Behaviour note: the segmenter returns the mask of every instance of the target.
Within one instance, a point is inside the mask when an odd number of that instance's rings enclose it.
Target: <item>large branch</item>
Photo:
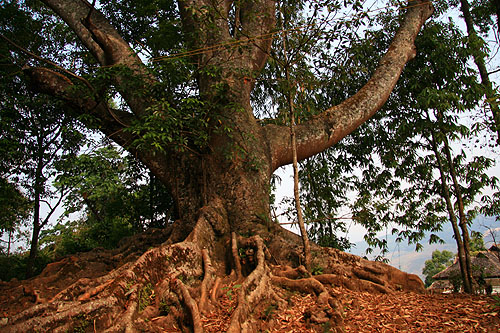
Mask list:
[[[77,91],[72,81],[62,74],[46,68],[37,67],[24,69],[24,73],[29,77],[32,89],[55,97],[63,101],[73,114],[77,116],[88,115],[92,116],[98,122],[89,124],[89,127],[97,127],[106,135],[123,147],[129,146],[134,139],[131,134],[122,130],[130,125],[134,117],[131,113],[110,109],[105,102],[97,101],[92,97],[93,93],[85,86],[86,93],[81,90]]]
[[[187,33],[186,37],[188,41],[189,46],[194,49],[203,49],[200,53],[195,52],[198,56],[201,65],[205,64],[215,54],[224,48],[219,46],[232,40],[229,33],[228,16],[229,8],[231,5],[231,1],[211,0],[179,0],[178,4],[182,21],[183,28]]]
[[[369,81],[353,96],[342,103],[327,110],[303,124],[297,126],[297,160],[302,160],[318,153],[332,146],[353,131],[377,112],[387,100],[406,64],[410,60],[416,55],[414,41],[422,26],[433,12],[433,5],[428,0],[409,1],[406,15],[388,50],[381,60],[378,67]],[[272,158],[272,170],[292,162],[292,150],[289,130],[287,126],[267,125],[264,129],[269,140]]]
[[[249,38],[254,40],[252,41],[250,53],[250,66],[252,71],[260,72],[265,64],[267,60],[272,44],[272,33],[275,27],[275,18],[276,2],[273,0],[261,0],[257,1],[253,0],[245,0],[241,2],[240,22],[241,20],[241,34],[245,37],[240,37],[239,40],[244,41]],[[257,35],[257,39],[253,37]]]
[[[209,64],[214,65],[222,69],[226,77],[233,76],[237,67],[239,76],[243,75],[248,78],[252,77],[252,72],[260,72],[266,63],[272,42],[272,33],[275,26],[275,0],[244,0],[240,1],[224,0],[178,0],[179,6],[184,29],[187,33],[187,38],[199,65],[201,68]],[[234,10],[234,15],[230,15],[231,10]]]
[[[85,46],[93,55],[102,66],[124,66],[130,69],[135,79],[143,80],[145,86],[154,79],[146,72],[143,63],[117,31],[99,11],[93,8],[91,4],[84,0],[41,0],[68,24]],[[138,96],[135,88],[127,88],[127,82],[131,78],[117,75],[114,78],[114,83],[134,113],[141,115],[145,113],[146,104],[143,99]]]

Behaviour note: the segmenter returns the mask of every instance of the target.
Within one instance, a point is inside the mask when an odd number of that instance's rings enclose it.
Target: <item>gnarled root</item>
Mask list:
[[[231,249],[232,255],[234,262],[234,267],[236,275],[238,280],[241,280],[242,276],[242,270],[237,240],[236,233],[232,231],[231,236]]]
[[[343,321],[341,310],[338,301],[331,297],[328,291],[322,283],[313,278],[302,278],[296,280],[281,276],[272,276],[271,280],[276,286],[283,287],[290,290],[298,291],[302,293],[313,294],[317,295],[316,305],[304,313],[304,318],[314,324],[328,325],[333,331],[337,330],[342,331]]]
[[[250,324],[248,321],[248,314],[252,305],[256,305],[266,292],[268,297],[275,293],[269,288],[270,284],[270,268],[265,264],[264,244],[260,236],[254,236],[246,240],[246,246],[252,245],[256,250],[256,267],[244,281],[239,291],[238,298],[238,305],[232,316],[229,328],[227,332],[236,332],[247,331]]]
[[[192,320],[192,324],[194,333],[203,333],[203,328],[201,322],[201,317],[196,303],[191,296],[188,290],[182,281],[178,279],[174,279],[172,282],[172,285],[179,296],[183,301],[186,306],[189,310]]]
[[[201,285],[200,290],[201,288],[200,294],[201,293],[200,299],[198,307],[201,313],[204,313],[208,311],[209,304],[208,299],[209,288],[210,289],[214,283],[215,277],[215,270],[212,265],[207,248],[202,250],[202,255],[204,266],[204,278]]]

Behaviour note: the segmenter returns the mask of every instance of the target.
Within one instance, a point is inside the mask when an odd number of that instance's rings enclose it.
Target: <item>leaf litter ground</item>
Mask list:
[[[329,288],[330,293],[340,300],[343,307],[345,332],[500,332],[500,308],[494,308],[495,301],[491,296],[481,295],[451,294],[422,294],[403,292],[399,292],[388,294],[375,294],[364,292],[356,292],[342,288]],[[288,301],[289,307],[283,311],[268,307],[261,312],[262,332],[284,332],[297,333],[318,331],[308,324],[308,310],[314,306],[316,298],[309,294],[291,293]],[[227,292],[221,296],[220,303],[221,307],[204,318],[204,326],[205,332],[224,332],[227,327],[232,310],[236,303],[234,298],[228,298]],[[324,331],[329,331],[326,326]]]

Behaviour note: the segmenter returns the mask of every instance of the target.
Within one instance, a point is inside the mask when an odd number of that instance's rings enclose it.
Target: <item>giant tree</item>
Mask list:
[[[108,2],[98,5],[84,1],[41,0],[46,7],[35,7],[51,22],[63,20],[77,38],[72,40],[51,60],[25,49],[6,28],[2,37],[14,53],[27,62],[22,71],[29,79],[32,88],[57,98],[65,103],[65,112],[80,119],[90,127],[98,129],[144,163],[172,193],[180,218],[173,226],[169,242],[174,244],[149,251],[130,267],[94,282],[95,289],[80,297],[83,301],[100,293],[99,298],[79,307],[79,311],[87,314],[103,307],[113,308],[107,315],[112,321],[100,320],[98,324],[122,329],[135,327],[134,314],[138,311],[136,302],[127,303],[124,315],[119,315],[122,300],[111,295],[131,284],[135,287],[126,291],[128,297],[138,297],[148,277],[157,285],[156,296],[168,296],[166,289],[176,292],[189,310],[194,331],[202,331],[199,312],[203,313],[209,306],[207,290],[217,284],[210,257],[217,259],[216,269],[224,260],[224,244],[231,241],[233,267],[237,277],[244,280],[239,291],[238,306],[232,316],[229,332],[249,329],[249,307],[270,292],[269,282],[317,291],[319,304],[325,304],[325,289],[312,280],[298,283],[278,274],[272,276],[264,258],[273,256],[276,261],[289,258],[290,252],[281,250],[285,243],[273,243],[284,231],[270,224],[269,181],[275,169],[293,162],[289,127],[269,119],[257,119],[252,106],[252,92],[273,51],[272,46],[279,33],[276,29],[276,2],[271,0],[247,1],[224,1],[190,0],[146,2]],[[377,112],[387,99],[405,66],[416,54],[414,41],[420,29],[433,10],[429,1],[410,1],[404,11],[400,27],[372,75],[359,91],[341,103],[329,106],[295,127],[297,159],[301,160],[319,153],[338,142]],[[341,2],[286,2],[306,15],[339,10]],[[198,307],[178,274],[198,276],[205,271]],[[240,262],[241,250],[248,249],[255,257],[249,273]],[[380,278],[369,278],[374,271],[357,271],[364,281],[371,279],[383,289]],[[258,233],[268,240],[266,253],[262,238],[258,235],[245,239],[236,234]],[[182,263],[165,264],[173,254],[184,256]],[[56,318],[49,316],[44,319],[45,327],[54,327]],[[53,38],[55,31],[43,30],[47,39]],[[417,283],[411,277],[402,284]],[[359,8],[359,2],[352,2],[354,8]],[[391,279],[401,273],[390,273]],[[72,290],[83,287],[77,283]],[[18,325],[31,325],[29,321]]]

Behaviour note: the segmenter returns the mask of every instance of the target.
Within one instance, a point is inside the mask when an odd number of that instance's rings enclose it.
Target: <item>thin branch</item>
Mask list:
[[[50,218],[61,203],[64,197],[70,192],[71,188],[69,188],[65,191],[63,187],[61,190],[61,194],[57,202],[50,210],[48,214],[40,225],[40,229],[41,229],[49,222]]]

